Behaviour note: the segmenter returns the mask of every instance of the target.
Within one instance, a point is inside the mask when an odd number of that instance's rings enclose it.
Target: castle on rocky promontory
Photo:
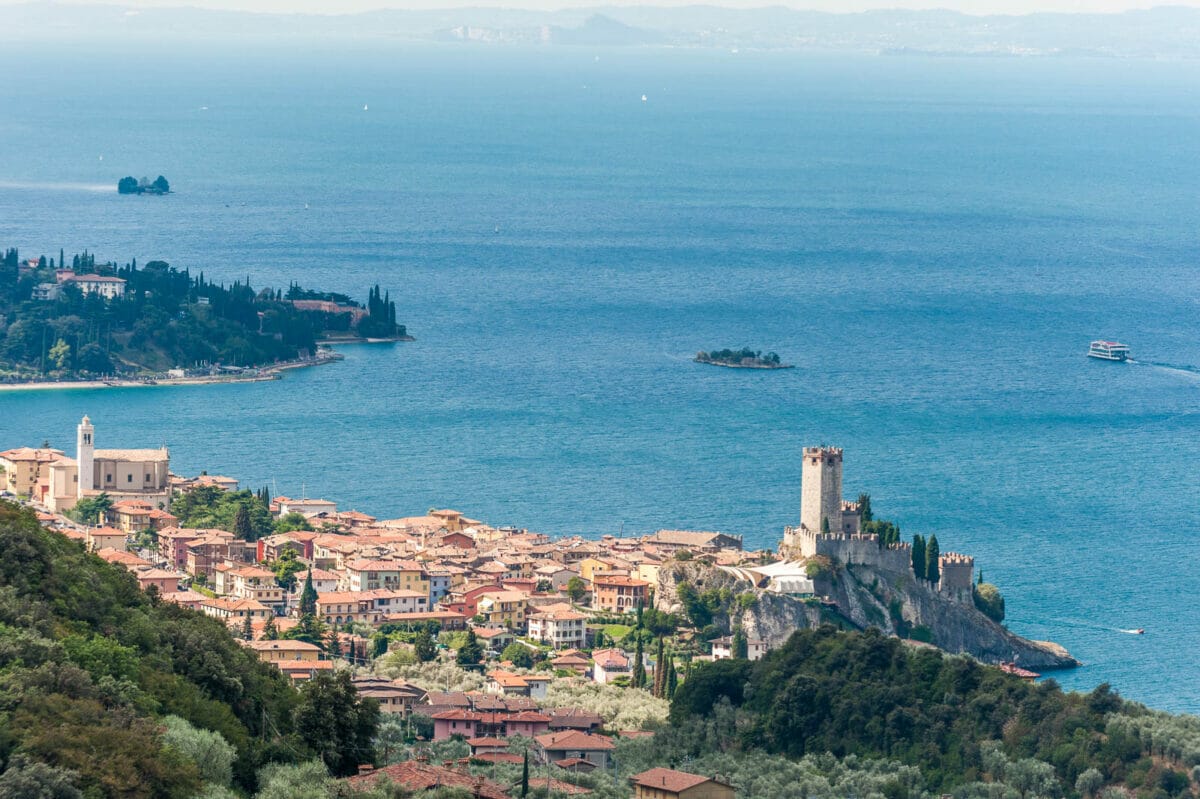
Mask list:
[[[1069,668],[1080,664],[1061,647],[1053,643],[1029,641],[1003,627],[1003,612],[986,606],[975,583],[974,559],[966,554],[933,551],[934,536],[924,555],[900,539],[896,526],[864,518],[866,508],[842,498],[843,449],[823,446],[803,449],[800,524],[785,528],[776,562],[760,565],[717,566],[698,560],[660,568],[654,605],[672,613],[682,608],[681,587],[742,597],[735,607],[729,607],[717,624],[731,630],[740,627],[748,638],[759,643],[762,652],[780,645],[797,629],[831,623],[858,630],[873,627],[921,645],[932,645],[950,653],[970,655],[985,662],[1015,664],[1027,669]],[[874,531],[882,529],[890,533],[883,538]]]
[[[904,542],[881,544],[878,535],[862,533],[862,510],[857,502],[845,501],[842,497],[843,449],[831,447],[806,447],[803,451],[800,526],[786,528],[780,547],[780,556],[805,560],[822,555],[836,563],[867,566],[886,572],[900,574],[911,573],[913,561],[912,545]],[[974,557],[953,552],[939,554],[936,590],[948,598],[971,604],[973,595]]]

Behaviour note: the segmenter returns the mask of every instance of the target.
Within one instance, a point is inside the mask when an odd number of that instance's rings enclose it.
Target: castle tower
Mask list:
[[[94,487],[94,429],[90,422],[89,417],[85,415],[77,429],[77,473],[78,477],[77,490],[77,498],[82,499],[87,491],[91,491]]]
[[[842,471],[843,449],[830,447],[806,447],[803,451],[801,502],[801,527],[816,533],[822,532],[824,528],[823,522],[827,521],[829,530],[834,533],[842,533]]]

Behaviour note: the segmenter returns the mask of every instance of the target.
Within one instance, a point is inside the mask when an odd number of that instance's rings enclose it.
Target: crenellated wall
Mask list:
[[[948,552],[940,555],[939,560],[940,581],[938,586],[940,591],[950,595],[961,601],[973,601],[973,570],[974,562],[973,557],[953,552]]]

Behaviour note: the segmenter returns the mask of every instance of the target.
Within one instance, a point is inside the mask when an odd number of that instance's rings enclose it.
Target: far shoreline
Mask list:
[[[251,375],[210,375],[156,379],[127,378],[104,380],[35,381],[15,383],[0,383],[0,392],[115,389],[252,383],[276,381],[282,378],[282,373],[287,371],[324,365],[345,359],[338,353],[331,351],[328,356],[300,361],[283,362],[257,368]]]

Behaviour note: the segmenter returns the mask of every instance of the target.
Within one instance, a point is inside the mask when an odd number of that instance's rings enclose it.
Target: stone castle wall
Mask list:
[[[973,601],[973,557],[951,552],[940,555],[939,560],[940,581],[938,586],[940,591],[950,595],[961,601]]]
[[[824,556],[841,564],[868,566],[880,572],[901,575],[912,575],[912,548],[907,542],[880,548],[877,535],[822,534],[803,528],[785,528],[782,550],[787,556],[805,558]],[[949,551],[939,557],[940,582],[937,589],[959,601],[971,601],[973,589],[973,557]]]
[[[842,530],[841,510],[842,506],[842,471],[843,451],[837,448],[821,447],[807,447],[803,449],[801,497],[801,526],[814,531],[822,531],[826,519],[832,531]]]

